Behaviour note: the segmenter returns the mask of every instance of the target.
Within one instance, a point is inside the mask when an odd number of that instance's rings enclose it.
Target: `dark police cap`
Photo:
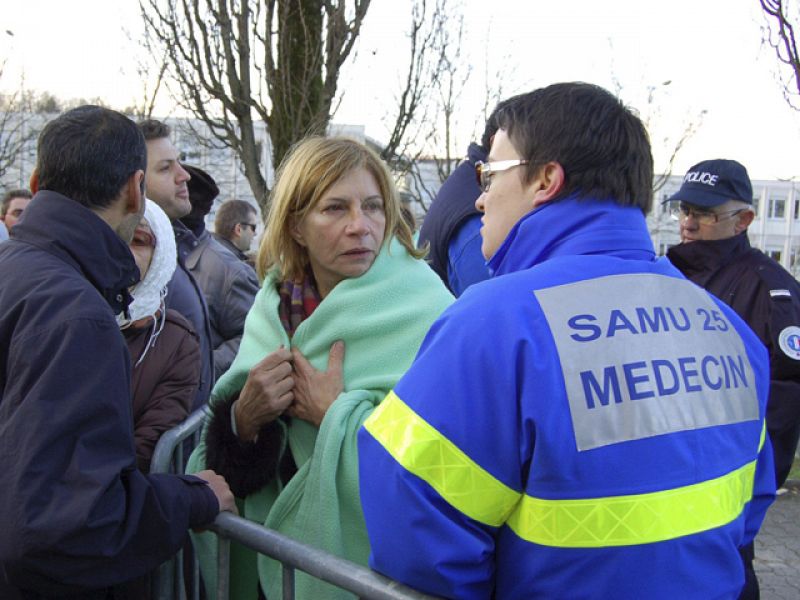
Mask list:
[[[751,204],[753,200],[752,185],[745,167],[737,161],[724,159],[715,159],[701,162],[691,167],[684,177],[683,184],[679,190],[664,202],[679,201],[701,207],[712,208],[723,204],[729,200],[735,200]]]

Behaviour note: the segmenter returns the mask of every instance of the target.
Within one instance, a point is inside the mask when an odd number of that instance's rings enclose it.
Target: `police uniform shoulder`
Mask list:
[[[800,285],[796,279],[777,262],[760,252],[762,259],[758,261],[753,270],[768,291],[771,299],[794,298],[800,301]]]

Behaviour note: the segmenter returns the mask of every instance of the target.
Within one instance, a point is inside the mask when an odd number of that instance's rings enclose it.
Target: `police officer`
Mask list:
[[[732,308],[746,321],[769,351],[771,371],[770,390],[766,422],[773,449],[777,487],[784,483],[791,468],[800,433],[800,285],[781,265],[749,244],[747,230],[755,215],[752,206],[752,186],[745,167],[734,160],[717,159],[700,162],[689,170],[679,191],[666,201],[676,204],[672,212],[680,222],[681,243],[668,251],[667,256],[685,276],[722,300]]]
[[[365,423],[359,435],[361,497],[376,570],[429,593],[449,598],[736,598],[744,584],[744,568],[737,549],[751,543],[774,496],[772,453],[764,432],[769,361],[764,347],[734,311],[687,280],[666,259],[656,259],[644,217],[652,203],[652,159],[647,134],[640,120],[607,91],[587,83],[556,84],[512,99],[498,114],[498,128],[487,161],[477,171],[483,192],[476,205],[483,212],[482,251],[494,276],[458,299],[432,327],[411,368]]]
[[[666,201],[674,204],[673,215],[679,220],[682,243],[668,250],[667,256],[684,275],[728,304],[753,330],[770,353],[770,390],[766,418],[767,430],[773,447],[776,487],[783,485],[790,471],[800,435],[800,299],[799,283],[775,261],[750,245],[746,231],[754,218],[752,185],[745,167],[734,160],[716,159],[701,162],[690,168],[679,191]],[[746,584],[740,600],[754,600],[760,597],[758,581],[753,567],[754,547],[752,543],[741,549],[746,569]]]

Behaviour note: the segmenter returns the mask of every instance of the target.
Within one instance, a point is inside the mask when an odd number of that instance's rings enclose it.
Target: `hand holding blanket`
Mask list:
[[[283,490],[277,478],[244,499],[242,514],[301,541],[366,566],[370,552],[359,500],[356,432],[366,418],[393,387],[412,362],[430,325],[453,299],[440,280],[423,261],[412,258],[396,240],[385,246],[370,269],[362,276],[341,281],[298,328],[291,342],[278,318],[278,281],[267,278],[246,320],[243,339],[236,360],[214,388],[212,402],[237,394],[244,384],[251,367],[281,345],[298,349],[318,371],[326,371],[331,345],[339,339],[345,343],[344,390],[329,408],[319,429],[301,419],[289,418],[285,434],[298,472]],[[352,597],[319,581],[297,573],[297,598],[325,598]],[[253,597],[253,559],[244,555],[232,566],[231,583],[247,594],[233,597]],[[266,597],[280,597],[280,565],[259,556],[258,570]],[[208,590],[213,584],[215,544],[198,544]],[[204,443],[192,455],[187,471],[202,469],[206,461]]]

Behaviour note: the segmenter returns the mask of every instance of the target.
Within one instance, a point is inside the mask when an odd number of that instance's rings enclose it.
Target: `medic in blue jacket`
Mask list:
[[[774,496],[774,474],[764,421],[769,375],[767,354],[757,338],[729,307],[688,281],[666,259],[656,259],[644,217],[651,205],[652,159],[642,123],[606,91],[589,84],[559,84],[517,97],[503,111],[488,163],[481,166],[484,251],[495,277],[471,288],[434,323],[412,367],[366,423],[359,436],[361,495],[376,570],[426,592],[449,598],[736,598],[745,580],[739,549],[753,539]]]

